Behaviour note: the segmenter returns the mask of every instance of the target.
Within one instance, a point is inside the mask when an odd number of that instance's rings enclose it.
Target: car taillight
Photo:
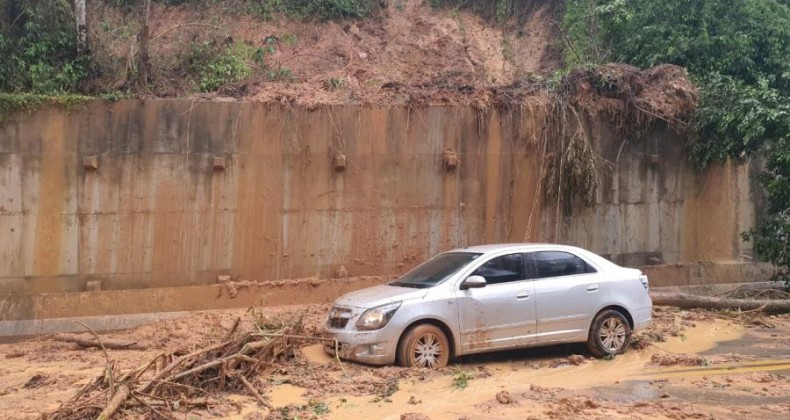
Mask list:
[[[648,278],[646,275],[642,274],[640,276],[640,280],[642,284],[646,291],[649,291],[649,283]]]

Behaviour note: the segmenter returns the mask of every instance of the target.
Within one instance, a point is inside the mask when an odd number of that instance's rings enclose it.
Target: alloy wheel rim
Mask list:
[[[424,334],[418,338],[415,344],[413,354],[416,365],[422,368],[434,368],[438,366],[442,353],[442,346],[438,337],[433,334]]]
[[[615,317],[612,317],[605,320],[602,325],[599,332],[600,341],[606,350],[613,353],[622,349],[626,339],[626,327],[622,320]]]

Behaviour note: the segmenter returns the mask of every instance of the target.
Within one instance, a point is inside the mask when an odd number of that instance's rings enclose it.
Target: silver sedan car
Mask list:
[[[403,366],[433,368],[444,367],[452,357],[492,351],[565,343],[586,342],[590,352],[598,357],[622,353],[627,349],[632,332],[644,328],[651,322],[652,303],[648,293],[648,279],[641,271],[619,266],[589,251],[569,246],[541,244],[498,244],[463,248],[439,254],[392,282],[346,294],[335,301],[327,320],[325,332],[333,341],[325,347],[326,351],[345,359],[378,365],[398,363]]]

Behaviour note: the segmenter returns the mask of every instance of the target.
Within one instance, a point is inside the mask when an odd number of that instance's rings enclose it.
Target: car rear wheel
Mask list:
[[[604,357],[623,353],[627,348],[630,341],[632,332],[627,320],[621,312],[614,310],[605,310],[598,314],[593,321],[588,338],[587,347],[592,354],[597,357]]]
[[[397,355],[399,364],[406,367],[412,367],[434,369],[445,367],[449,361],[450,351],[449,342],[443,331],[435,325],[427,324],[422,324],[414,327],[407,331],[400,341]]]

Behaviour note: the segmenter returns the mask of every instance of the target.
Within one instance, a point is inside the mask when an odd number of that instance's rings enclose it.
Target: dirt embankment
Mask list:
[[[169,6],[153,3],[150,22],[153,88],[150,93],[161,96],[178,96],[188,92],[194,76],[185,57],[202,45],[243,45],[265,51],[258,64],[267,71],[255,72],[244,81],[220,88],[219,96],[234,96],[256,101],[293,103],[301,105],[363,103],[405,103],[411,100],[411,89],[419,90],[420,86],[445,88],[466,93],[494,86],[505,86],[532,75],[547,74],[561,66],[554,3],[547,2],[534,10],[522,23],[501,25],[464,10],[433,8],[424,0],[399,0],[364,19],[335,22],[305,21],[278,14],[266,20],[239,7],[218,4]],[[97,83],[117,89],[125,89],[127,65],[139,49],[135,35],[141,25],[135,9],[121,8],[99,3],[90,10],[89,28],[95,56],[103,70]],[[212,99],[216,94],[197,96]]]
[[[269,103],[274,102],[310,108],[322,105],[358,104],[423,106],[434,104],[470,105],[479,109],[540,104],[557,109],[559,105],[572,107],[576,117],[596,120],[604,116],[617,122],[630,137],[659,119],[678,129],[687,126],[696,107],[696,91],[682,68],[666,65],[642,71],[629,66],[612,64],[593,69],[579,69],[559,80],[552,74],[563,66],[561,57],[562,39],[558,26],[559,2],[540,2],[519,22],[494,22],[462,8],[434,8],[424,0],[401,0],[390,4],[365,19],[336,22],[303,21],[278,14],[267,20],[230,6],[212,5],[153,6],[151,22],[151,96],[181,96],[195,91],[201,71],[201,49],[230,50],[237,47],[260,52],[256,59],[246,58],[253,68],[252,73],[241,81],[223,84],[216,93],[191,95],[193,100],[226,100],[239,99]],[[88,28],[100,69],[97,84],[124,90],[128,72],[126,67],[138,49],[134,35],[139,28],[139,19],[133,11],[104,4],[93,7]],[[575,122],[565,120],[555,125],[570,125]]]
[[[790,339],[790,321],[786,316],[744,315],[656,308],[653,327],[637,335],[633,349],[613,360],[592,360],[579,345],[494,353],[456,360],[453,366],[437,372],[390,367],[378,368],[339,362],[325,354],[319,339],[328,306],[309,306],[204,312],[131,330],[100,335],[105,341],[136,343],[145,350],[107,349],[118,387],[125,375],[147,365],[150,370],[139,377],[137,396],[150,407],[132,398],[121,408],[122,418],[152,418],[155,409],[166,417],[259,419],[263,418],[400,418],[401,414],[418,414],[434,419],[509,417],[530,418],[597,418],[602,415],[617,418],[726,418],[747,413],[762,418],[781,418],[790,412],[790,405],[782,399],[790,390],[790,362],[781,358],[784,340]],[[108,383],[100,381],[109,366],[101,349],[45,338],[0,346],[0,418],[34,418],[74,404],[73,397],[88,384],[90,391],[78,399],[84,409],[96,414],[107,405]],[[202,356],[180,371],[161,389],[138,390],[175,360],[219,344],[237,341],[249,332],[279,330],[300,320],[299,335],[314,338],[277,341],[276,353],[266,353],[266,362],[259,374],[245,376],[248,387],[234,372],[254,366],[254,362],[242,357],[240,364],[213,365],[190,376],[189,371],[217,359]],[[249,352],[253,358],[264,353]],[[81,337],[90,340],[88,332]]]

